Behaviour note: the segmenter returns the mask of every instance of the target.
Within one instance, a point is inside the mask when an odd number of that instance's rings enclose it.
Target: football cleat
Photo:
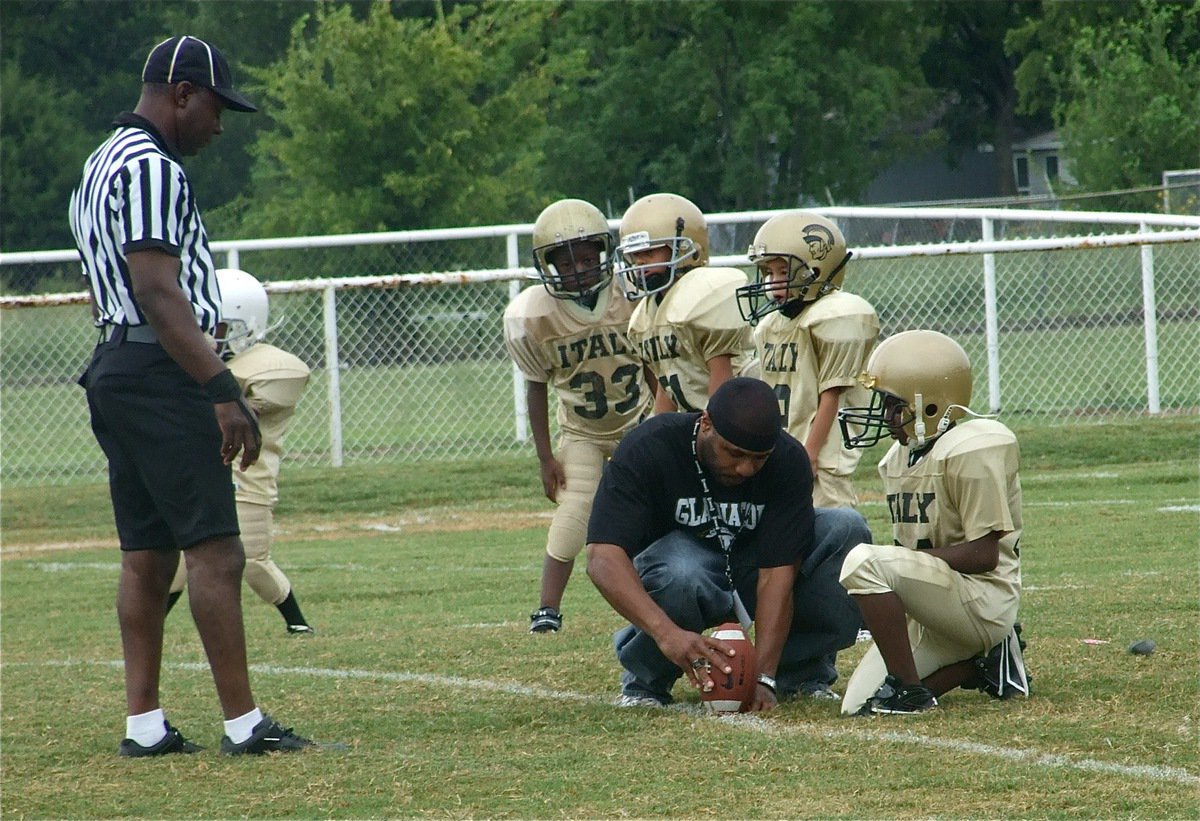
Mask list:
[[[895,676],[888,675],[882,685],[866,705],[870,713],[879,714],[914,714],[928,711],[937,707],[938,703],[931,690],[922,684],[904,685]]]
[[[841,701],[841,697],[826,684],[822,682],[806,682],[800,686],[796,693],[796,695],[802,698],[817,700]]]
[[[667,705],[658,699],[645,694],[634,694],[622,693],[614,703],[619,708],[645,707],[650,708],[662,708]]]
[[[977,670],[977,677],[962,688],[981,690],[994,698],[1005,700],[1019,693],[1029,697],[1031,677],[1027,672],[1022,652],[1028,643],[1021,637],[1022,627],[1018,622],[1007,637],[984,655],[976,657],[973,661]]]
[[[132,739],[126,738],[121,741],[118,750],[118,755],[124,757],[149,757],[166,755],[175,753],[190,754],[202,751],[203,747],[188,740],[176,729],[166,723],[166,735],[157,743],[148,747],[143,746]]]
[[[304,624],[287,624],[287,633],[295,635],[315,635],[316,631],[310,625]]]
[[[289,728],[283,728],[267,714],[255,727],[251,735],[246,741],[236,744],[227,736],[223,737],[221,743],[221,753],[227,755],[260,755],[272,752],[293,752],[317,746],[315,742],[297,735]]]
[[[558,632],[562,626],[563,615],[555,607],[542,607],[530,615],[531,623],[529,633],[537,633]]]

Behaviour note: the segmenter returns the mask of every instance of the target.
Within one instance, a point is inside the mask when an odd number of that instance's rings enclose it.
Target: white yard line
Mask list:
[[[838,719],[842,726],[829,726],[813,724],[785,724],[760,717],[735,715],[716,719],[745,730],[771,735],[796,735],[837,740],[850,738],[862,741],[896,743],[1023,763],[1040,768],[1076,770],[1146,780],[1200,785],[1200,777],[1184,769],[1160,765],[1127,765],[1026,749],[984,744],[958,739],[926,736],[909,730],[862,727],[867,723],[876,723],[873,719]],[[601,705],[612,703],[609,697],[490,680],[428,674],[383,671],[253,664],[250,671],[263,675],[305,676],[321,678],[375,680],[458,688],[554,701]],[[63,660],[17,663],[22,666],[64,667],[81,665],[122,668],[122,661],[101,661]],[[200,663],[164,663],[166,668],[203,672],[208,672],[208,666]],[[696,705],[674,705],[666,709],[692,716],[705,715]]]

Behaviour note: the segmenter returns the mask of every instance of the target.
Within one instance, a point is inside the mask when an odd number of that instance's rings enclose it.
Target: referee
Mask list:
[[[136,108],[117,117],[112,135],[89,157],[69,206],[70,221],[92,297],[99,342],[80,384],[86,389],[92,429],[108,460],[110,490],[122,557],[117,607],[125,663],[126,733],[117,754],[136,758],[202,750],[167,722],[160,702],[159,687],[167,593],[183,550],[186,563],[191,611],[208,658],[225,720],[220,752],[239,755],[303,749],[314,744],[279,725],[256,706],[250,688],[240,594],[244,560],[235,507],[230,465],[239,455],[242,469],[256,462],[262,444],[257,422],[235,379],[205,338],[221,325],[219,288],[206,233],[180,157],[196,154],[221,132],[223,110],[254,112],[257,108],[234,89],[228,63],[214,46],[185,35],[164,40],[150,51],[142,72],[142,90]]]

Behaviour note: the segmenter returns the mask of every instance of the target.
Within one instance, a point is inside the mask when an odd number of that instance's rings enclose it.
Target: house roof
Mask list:
[[[1013,153],[1019,153],[1045,151],[1057,151],[1063,149],[1063,143],[1058,134],[1057,130],[1052,129],[1032,136],[1024,140],[1013,142]]]

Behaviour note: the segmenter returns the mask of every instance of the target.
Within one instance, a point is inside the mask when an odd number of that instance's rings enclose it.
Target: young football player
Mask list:
[[[972,373],[967,355],[955,341],[935,331],[919,330],[896,334],[882,342],[870,357],[862,382],[874,393],[869,407],[845,408],[838,413],[847,447],[865,448],[890,435],[895,441],[880,463],[896,545],[859,544],[842,563],[841,582],[855,600],[875,641],[850,678],[842,705],[843,714],[911,714],[936,708],[938,696],[956,687],[981,689],[998,698],[1029,692],[1016,621],[1021,589],[1019,542],[1023,529],[1018,442],[1003,423],[971,413]]]
[[[627,334],[632,305],[613,283],[613,240],[605,217],[594,205],[578,199],[564,199],[550,205],[539,215],[533,230],[533,261],[542,284],[526,289],[511,301],[504,314],[504,339],[509,354],[525,377],[528,414],[545,494],[557,506],[549,530],[543,567],[539,608],[531,615],[530,633],[556,632],[562,628],[561,601],[576,559],[584,544],[592,500],[604,465],[623,435],[650,412],[652,391],[640,356]],[[548,416],[548,385],[552,385],[557,398],[557,421],[560,435],[557,456],[551,446]]]
[[[647,195],[632,204],[622,217],[617,255],[622,259],[618,275],[624,280],[627,297],[637,303],[629,324],[629,333],[658,382],[654,403],[654,413],[673,411],[695,412],[704,408],[712,392],[727,379],[740,373],[753,353],[750,332],[737,311],[736,290],[747,282],[744,274],[736,268],[708,268],[709,234],[705,217],[692,202],[676,194],[662,193]]]
[[[762,379],[772,386],[779,397],[787,431],[804,444],[814,470],[813,504],[818,507],[854,507],[858,502],[851,479],[862,453],[845,447],[836,431],[831,435],[838,409],[866,402],[867,392],[856,382],[878,337],[879,323],[875,310],[865,299],[840,289],[850,257],[842,232],[832,221],[812,212],[796,211],[774,216],[759,229],[747,254],[758,270],[757,282],[738,288],[738,302],[742,317],[754,327],[754,341]]]
[[[217,331],[217,351],[235,377],[257,417],[263,440],[259,461],[243,471],[235,464],[233,473],[238,521],[245,553],[245,581],[260,598],[276,607],[285,621],[288,634],[312,635],[314,631],[306,620],[297,601],[292,583],[271,557],[273,511],[278,501],[278,482],[285,433],[310,376],[309,367],[295,355],[262,341],[268,330],[268,296],[262,284],[251,274],[235,269],[220,269],[216,273],[220,289],[224,331]],[[168,597],[168,612],[184,590],[187,577],[184,562],[180,562]]]

